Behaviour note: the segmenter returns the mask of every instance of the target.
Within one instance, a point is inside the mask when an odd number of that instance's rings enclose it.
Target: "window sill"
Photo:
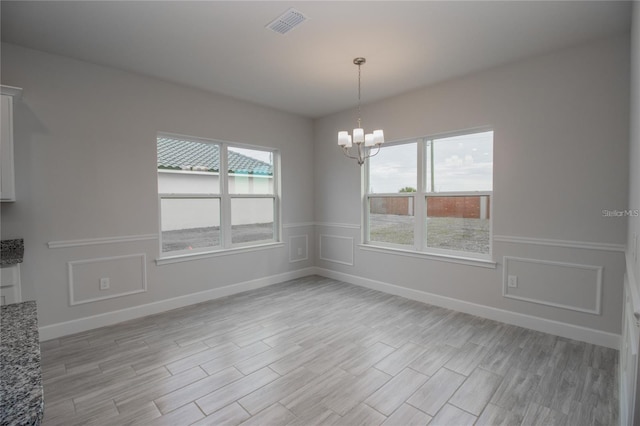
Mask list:
[[[410,250],[378,246],[374,246],[370,244],[359,244],[358,247],[362,250],[410,257],[461,264],[470,266],[494,269],[497,267],[497,262],[492,260],[452,255],[421,252]]]
[[[185,254],[169,256],[166,256],[156,259],[155,263],[159,266],[169,264],[203,259],[208,258],[225,256],[243,253],[284,247],[284,243],[280,242],[276,242],[274,243],[269,243],[244,247],[240,247],[222,250],[195,253],[191,254]]]

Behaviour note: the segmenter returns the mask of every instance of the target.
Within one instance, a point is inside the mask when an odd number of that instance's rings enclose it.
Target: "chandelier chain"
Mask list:
[[[360,128],[362,127],[361,122],[361,65],[362,64],[358,63],[358,127]]]

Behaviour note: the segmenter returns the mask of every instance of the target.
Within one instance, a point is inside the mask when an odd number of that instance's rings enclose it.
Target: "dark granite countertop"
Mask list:
[[[44,409],[40,351],[36,301],[18,303],[0,306],[0,394],[2,398],[0,402],[0,425],[39,425],[43,417]]]
[[[12,265],[23,262],[24,250],[24,243],[23,239],[12,239],[10,240],[4,240],[0,241],[0,266]]]

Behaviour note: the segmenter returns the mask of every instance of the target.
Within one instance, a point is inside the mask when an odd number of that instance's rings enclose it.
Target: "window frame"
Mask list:
[[[163,137],[193,142],[217,145],[219,149],[219,172],[211,172],[218,175],[219,183],[219,193],[161,193],[158,185],[157,189],[158,197],[159,256],[157,260],[157,264],[172,263],[179,261],[246,251],[252,251],[256,249],[282,246],[281,195],[280,151],[276,148],[182,135],[164,132],[157,132],[156,139]],[[192,249],[179,250],[163,252],[162,209],[162,199],[195,199],[193,198],[210,199],[219,199],[220,230],[219,245]],[[239,194],[229,192],[229,179],[234,175],[229,173],[228,162],[228,148],[238,148],[272,153],[273,162],[272,166],[273,192],[269,194]],[[232,215],[231,207],[232,199],[266,199],[273,199],[273,238],[264,240],[236,243],[232,242]],[[174,173],[170,170],[165,171],[156,167],[156,178],[162,173]],[[198,174],[205,174],[205,172],[192,172]]]
[[[487,126],[460,131],[450,132],[428,136],[398,140],[387,143],[381,148],[412,143],[416,142],[416,167],[417,173],[416,186],[416,192],[410,193],[370,193],[370,159],[368,158],[362,168],[362,184],[361,247],[375,251],[379,249],[392,251],[398,253],[408,253],[428,258],[447,258],[456,260],[469,261],[473,265],[476,261],[481,264],[487,264],[495,266],[493,259],[493,222],[494,212],[493,205],[494,197],[493,184],[491,191],[460,191],[430,192],[427,187],[427,174],[431,171],[428,167],[426,155],[429,143],[441,139],[478,133],[494,132],[493,145],[495,140],[495,131],[492,127]],[[469,251],[445,249],[428,246],[426,225],[427,203],[427,198],[436,196],[449,197],[489,196],[488,206],[489,210],[489,253],[478,253]],[[379,241],[371,240],[370,213],[370,199],[378,197],[413,197],[414,215],[414,241],[412,245],[404,245]],[[492,175],[496,174],[492,156]]]

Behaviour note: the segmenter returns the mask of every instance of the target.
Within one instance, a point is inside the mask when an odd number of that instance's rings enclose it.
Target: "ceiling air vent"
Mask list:
[[[305,15],[298,11],[293,8],[290,8],[284,13],[266,26],[268,28],[278,33],[282,34],[286,34],[298,25],[307,19]]]

